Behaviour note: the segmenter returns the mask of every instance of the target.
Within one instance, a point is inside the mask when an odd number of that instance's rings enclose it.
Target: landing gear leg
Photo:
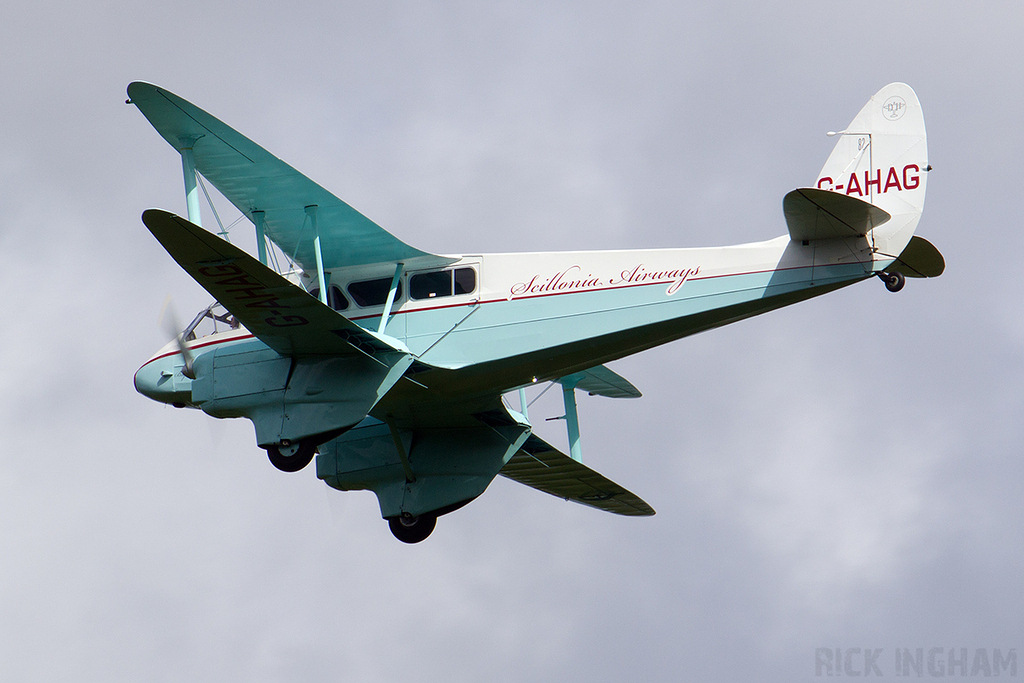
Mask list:
[[[434,529],[436,524],[436,516],[427,514],[416,517],[406,514],[388,519],[390,530],[397,539],[408,544],[418,543],[426,539]]]
[[[316,452],[317,445],[308,439],[295,443],[290,442],[271,445],[266,448],[269,460],[278,469],[285,472],[297,472],[308,466]]]
[[[905,276],[899,272],[879,272],[878,277],[883,280],[887,289],[891,292],[898,292],[905,286]]]

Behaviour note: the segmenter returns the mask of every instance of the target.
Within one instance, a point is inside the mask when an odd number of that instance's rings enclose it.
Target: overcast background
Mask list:
[[[1015,649],[1024,677],[1021,388],[1024,286],[1020,279],[1024,12],[1016,2],[709,3],[705,2],[293,2],[41,2],[0,9],[0,358],[0,678],[7,681],[252,681],[815,680],[816,648],[883,648],[877,668],[894,677],[894,648]],[[878,88],[897,79],[914,86],[925,109],[932,171],[920,232],[946,255],[946,274],[891,295],[877,280],[614,363],[645,395],[638,401],[580,397],[585,462],[648,500],[659,513],[650,519],[621,518],[555,499],[499,477],[479,500],[440,521],[429,541],[410,547],[392,538],[371,492],[333,492],[308,469],[292,476],[274,470],[254,441],[251,424],[161,406],[134,393],[132,374],[165,340],[159,310],[169,293],[183,318],[209,299],[165,254],[138,219],[149,206],[185,212],[179,157],[124,99],[130,80],[159,83],[234,126],[415,247],[441,253],[702,246],[762,240],[786,233],[780,202],[788,190],[813,183],[840,131]],[[562,414],[546,397],[530,411],[534,419]],[[559,422],[539,427],[557,444],[565,442]]]

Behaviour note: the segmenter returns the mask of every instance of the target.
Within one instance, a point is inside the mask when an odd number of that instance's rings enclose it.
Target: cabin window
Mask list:
[[[439,271],[413,275],[410,279],[410,296],[414,299],[424,299],[442,296],[451,296],[451,271]]]
[[[471,293],[476,289],[476,275],[474,269],[466,267],[449,270],[420,273],[410,277],[410,295],[412,299],[419,300]]]
[[[476,274],[474,268],[459,268],[454,270],[454,293],[455,295],[472,293],[476,288]]]
[[[340,288],[336,285],[331,284],[328,288],[327,304],[336,311],[342,311],[348,309],[350,303]],[[308,293],[315,298],[319,299],[320,292],[319,288],[314,288]]]
[[[392,277],[355,282],[348,284],[348,293],[359,307],[364,307],[380,306],[385,304],[391,287]],[[398,283],[395,301],[401,299],[403,290],[401,282]]]

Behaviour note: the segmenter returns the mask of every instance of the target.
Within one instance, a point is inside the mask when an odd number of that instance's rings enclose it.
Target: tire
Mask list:
[[[898,292],[905,286],[905,276],[899,272],[894,272],[892,273],[886,273],[884,279],[886,288],[891,292]]]
[[[437,518],[433,515],[422,515],[418,517],[394,517],[388,519],[390,530],[396,538],[404,543],[411,544],[418,543],[426,539],[435,528]]]
[[[307,466],[312,460],[316,452],[316,445],[308,439],[297,444],[281,445],[272,445],[266,448],[268,458],[274,467],[285,472],[298,472]]]

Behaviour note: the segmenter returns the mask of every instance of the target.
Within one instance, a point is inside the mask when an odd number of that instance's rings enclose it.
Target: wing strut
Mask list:
[[[267,256],[267,251],[264,226],[265,212],[261,211],[252,211],[252,219],[255,226],[257,240],[258,256],[260,263],[264,265],[268,265]]]
[[[558,419],[565,419],[567,428],[570,451],[570,458],[582,464],[581,439],[575,390],[587,391],[591,395],[600,395],[613,398],[636,398],[641,396],[640,392],[628,381],[605,366],[601,365],[554,380],[562,386],[565,415]],[[521,388],[520,393],[520,401],[525,417],[525,396]]]
[[[526,396],[526,392],[525,387],[521,387],[518,391],[519,401],[520,407],[520,411],[524,418],[529,422],[528,407]]]
[[[399,261],[396,265],[396,269],[391,282],[390,288],[381,317],[378,330],[378,334],[384,334],[396,296],[402,273],[405,264]]]
[[[201,220],[197,181],[197,175],[192,147],[199,136],[183,136],[179,139],[183,170],[186,197],[188,220],[196,225],[201,226]]]
[[[562,419],[566,420],[570,457],[577,462],[582,463],[581,440],[575,391],[576,387],[584,377],[581,372],[555,380],[562,386],[565,412],[563,416],[547,419],[552,420]],[[521,392],[521,403],[524,396]]]
[[[582,464],[581,442],[580,431],[575,393],[576,386],[583,377],[576,375],[571,375],[558,380],[563,390],[563,398],[570,451],[570,458]]]
[[[319,288],[319,296],[321,303],[328,304],[328,294],[323,263],[320,235],[317,223],[317,205],[310,205],[305,207],[305,212],[309,216],[314,237],[314,248],[318,282]]]

